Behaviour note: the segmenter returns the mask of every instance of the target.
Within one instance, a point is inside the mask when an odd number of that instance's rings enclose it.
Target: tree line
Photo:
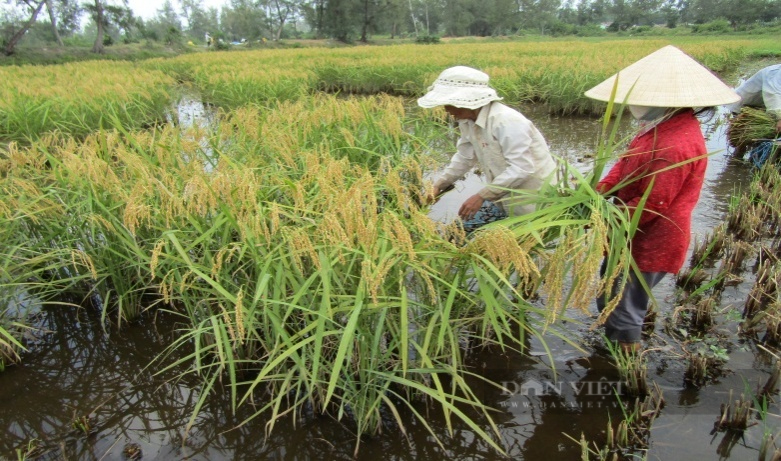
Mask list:
[[[635,28],[664,27],[673,29],[682,25],[713,31],[745,30],[759,24],[777,22],[781,16],[781,1],[777,0],[228,0],[222,8],[206,7],[202,0],[165,0],[152,19],[136,18],[124,0],[5,0],[0,21],[0,37],[5,54],[9,55],[26,35],[35,35],[41,40],[63,45],[65,37],[93,37],[92,51],[100,54],[106,46],[117,41],[133,42],[144,39],[173,44],[187,42],[202,44],[207,33],[222,43],[238,41],[278,40],[284,38],[329,38],[345,42],[358,41],[366,42],[374,35],[396,37],[483,36],[531,33],[546,35],[596,35],[610,31],[624,31]]]

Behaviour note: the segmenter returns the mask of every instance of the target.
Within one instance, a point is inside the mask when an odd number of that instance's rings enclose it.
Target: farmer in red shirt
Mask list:
[[[631,242],[631,253],[648,287],[652,288],[668,273],[677,273],[684,263],[690,242],[691,216],[700,194],[707,164],[707,151],[699,122],[692,108],[705,108],[737,101],[739,96],[698,62],[673,46],[666,46],[635,63],[585,93],[587,97],[608,102],[617,77],[616,103],[624,102],[640,125],[640,131],[631,142],[627,150],[597,186],[600,193],[617,196],[617,201],[633,213],[646,191],[651,188],[640,218],[638,228]],[[634,351],[639,349],[642,325],[648,307],[649,295],[639,282],[635,273],[631,271],[619,304],[608,316],[604,326],[607,339],[618,343],[624,350]],[[600,312],[604,306],[604,296],[596,300]]]

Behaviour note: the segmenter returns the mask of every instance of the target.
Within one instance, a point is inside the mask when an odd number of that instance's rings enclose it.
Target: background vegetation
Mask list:
[[[1,6],[0,37],[6,55],[13,55],[19,45],[24,48],[81,47],[103,55],[112,46],[145,42],[144,55],[154,54],[155,44],[181,50],[206,47],[206,33],[216,39],[213,48],[226,49],[233,45],[245,47],[274,47],[281,39],[333,39],[342,43],[387,40],[413,40],[422,43],[436,43],[440,37],[489,36],[548,36],[667,35],[755,33],[779,34],[780,29],[781,3],[771,0],[557,0],[482,1],[470,0],[230,0],[220,9],[205,7],[201,0],[164,1],[153,19],[137,18],[122,0],[12,0]]]

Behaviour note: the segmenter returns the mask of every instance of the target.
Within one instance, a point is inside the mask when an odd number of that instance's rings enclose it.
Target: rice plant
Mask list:
[[[705,236],[701,242],[697,237],[694,242],[688,271],[683,272],[677,279],[678,286],[685,288],[691,281],[695,288],[705,281],[701,279],[705,267],[711,267],[718,258],[722,257],[728,242],[726,234],[726,224],[722,223],[712,230],[713,231]]]
[[[690,292],[700,287],[710,276],[707,272],[700,267],[696,267],[689,270],[684,270],[676,275],[676,285],[682,289]]]
[[[758,456],[758,461],[776,461],[781,460],[781,450],[775,446],[775,441],[780,434],[764,433]],[[770,458],[768,458],[768,454],[770,454]]]
[[[174,80],[158,71],[139,69],[134,63],[116,62],[87,61],[53,66],[41,66],[3,67],[0,71],[0,141],[6,142],[11,141],[28,142],[50,132],[62,132],[81,138],[96,130],[112,126],[111,117],[121,121],[122,125],[130,129],[144,128],[164,121],[172,98],[169,92]]]
[[[23,446],[15,450],[16,456],[17,461],[25,461],[29,459],[35,459],[41,456],[44,452],[42,445],[40,440],[36,439],[31,439]]]
[[[767,260],[758,270],[754,284],[744,306],[743,316],[749,324],[755,316],[776,301],[778,290],[778,265],[774,264]]]
[[[607,341],[606,343],[621,378],[625,384],[623,388],[628,396],[644,396],[649,395],[649,390],[647,376],[647,368],[644,354],[629,350],[623,348],[617,344]]]
[[[601,42],[565,41],[551,41],[544,44],[524,42],[440,44],[434,54],[430,49],[412,44],[384,47],[357,47],[329,49],[259,50],[230,53],[193,54],[144,62],[144,67],[162,71],[181,81],[191,82],[208,101],[229,110],[248,105],[268,106],[279,100],[294,101],[319,91],[347,94],[377,94],[381,92],[415,97],[422,95],[428,85],[442,69],[459,64],[468,64],[486,71],[500,94],[512,105],[533,101],[545,104],[551,112],[602,114],[604,105],[583,96],[584,91],[641,57],[669,43],[658,40],[616,40],[607,48]],[[676,44],[717,73],[733,69],[749,46],[763,47],[763,41],[724,41],[683,40]]]
[[[170,348],[192,351],[172,366],[185,363],[205,381],[193,419],[216,384],[231,392],[233,408],[263,402],[252,417],[270,417],[269,431],[280,414],[298,415],[305,407],[353,425],[358,436],[379,432],[388,424],[381,413],[395,414],[395,426],[404,431],[403,410],[411,412],[425,424],[422,402],[434,402],[451,426],[458,418],[499,451],[496,426],[466,378],[474,376],[464,363],[464,343],[519,350],[526,335],[541,335],[542,328],[529,318],[543,318],[545,313],[524,301],[510,277],[536,277],[537,271],[529,250],[536,238],[520,239],[506,229],[487,230],[464,247],[453,245],[419,205],[424,189],[420,139],[402,129],[403,104],[386,97],[360,100],[325,97],[306,101],[280,102],[276,110],[262,112],[249,108],[228,116],[203,145],[173,127],[146,133],[124,131],[94,133],[78,144],[66,137],[46,137],[26,149],[10,148],[3,181],[14,209],[5,210],[9,243],[27,238],[33,249],[56,249],[57,265],[38,277],[52,292],[70,290],[79,302],[89,301],[118,324],[133,320],[144,310],[164,306],[183,318],[183,332]],[[37,273],[10,257],[14,270],[36,279]],[[489,425],[478,424],[463,406],[473,407]],[[478,293],[466,289],[467,276],[477,283]],[[38,187],[32,194],[13,193],[22,187]]]
[[[633,270],[627,244],[638,222],[593,189],[607,160],[614,156],[617,130],[606,116],[593,171],[585,176],[565,164],[565,180],[529,198],[539,205],[536,213],[485,228],[458,246],[443,237],[448,231],[426,217],[424,174],[435,164],[428,141],[438,124],[437,115],[409,115],[403,100],[384,95],[361,99],[309,94],[317,89],[333,58],[362,61],[348,87],[361,91],[389,91],[412,95],[440,69],[468,56],[487,71],[508,99],[549,101],[552,110],[585,111],[580,88],[570,88],[566,82],[599,80],[657,43],[642,41],[595,59],[595,45],[554,44],[544,57],[533,52],[537,45],[513,44],[515,54],[480,45],[448,47],[425,64],[412,49],[362,51],[281,50],[179,58],[144,63],[126,93],[107,93],[103,107],[81,86],[72,95],[95,105],[84,108],[68,99],[70,113],[51,128],[29,122],[47,120],[53,107],[32,103],[37,113],[14,112],[20,123],[7,123],[2,135],[25,141],[24,147],[12,142],[0,151],[3,284],[47,301],[63,295],[71,303],[92,305],[120,326],[151,309],[165,308],[181,318],[182,332],[159,362],[161,368],[185,365],[204,382],[188,430],[217,386],[230,392],[232,409],[247,405],[254,410],[249,418],[267,418],[269,432],[281,415],[300,416],[306,409],[352,425],[358,451],[362,436],[393,428],[405,432],[405,412],[426,428],[429,411],[440,411],[452,435],[457,419],[501,453],[497,426],[470,381],[496,387],[466,366],[467,344],[500,349],[522,350],[527,335],[557,334],[550,326],[570,308],[587,309],[591,301]],[[210,133],[166,127],[135,131],[157,116],[169,81],[161,72],[192,81],[207,99],[229,109]],[[14,324],[0,325],[0,348],[8,361],[16,360],[23,345]],[[535,307],[525,297],[540,289],[546,308]],[[400,69],[386,77],[366,72],[366,68]],[[572,70],[572,54],[591,65]],[[608,263],[604,279],[598,273],[605,253]],[[345,75],[330,69],[333,81]],[[603,320],[616,301],[610,298]]]
[[[685,331],[686,336],[701,336],[709,331],[714,326],[716,314],[715,309],[718,304],[717,296],[694,296],[688,299],[687,302],[675,309],[672,316],[672,322],[678,327],[678,331]]]
[[[612,191],[603,194],[595,190],[606,164],[617,155],[618,131],[623,107],[617,108],[611,101],[605,111],[592,170],[585,176],[565,161],[561,161],[562,169],[555,184],[529,196],[528,200],[536,206],[535,211],[525,215],[506,219],[501,222],[512,229],[516,236],[533,236],[537,241],[537,250],[540,260],[540,287],[549,310],[548,321],[554,321],[567,307],[588,311],[591,301],[599,296],[604,296],[606,303],[597,323],[603,322],[616,306],[630,271],[636,270],[629,249],[629,242],[637,227],[650,188],[639,202],[634,213],[627,213],[621,203],[613,203],[610,197]]]
[[[143,453],[140,445],[136,443],[126,443],[122,450],[122,454],[124,459],[131,460],[139,460],[143,458]]]
[[[752,401],[746,398],[742,394],[739,399],[733,400],[733,391],[730,390],[727,404],[722,403],[720,407],[720,414],[717,420],[714,424],[713,432],[728,431],[741,432],[758,423],[750,421],[752,406]]]
[[[641,400],[638,396],[633,402],[628,403],[618,400],[623,414],[615,428],[612,421],[608,422],[606,430],[604,444],[593,440],[590,445],[582,434],[579,442],[569,435],[565,434],[569,439],[578,442],[581,448],[581,460],[605,460],[646,459],[645,453],[649,447],[648,441],[652,424],[659,415],[665,404],[662,392],[658,385],[654,383],[649,394]]]
[[[723,366],[729,359],[726,349],[719,345],[715,338],[706,336],[705,339],[695,338],[688,343],[684,349],[687,361],[687,366],[684,376],[684,383],[689,386],[696,387],[701,387],[720,373]]]
[[[82,436],[89,436],[96,432],[97,428],[95,426],[96,422],[94,416],[88,415],[78,415],[78,416],[74,414],[74,417],[71,424],[71,427]]]
[[[755,393],[757,400],[767,402],[772,401],[774,396],[778,394],[779,390],[778,386],[781,379],[781,361],[776,360],[773,366],[769,377],[765,384],[758,387]]]
[[[755,240],[760,236],[760,232],[762,225],[762,213],[756,205],[753,197],[749,194],[741,194],[736,202],[734,199],[730,206],[727,218],[727,231],[731,233],[735,239],[749,242]]]

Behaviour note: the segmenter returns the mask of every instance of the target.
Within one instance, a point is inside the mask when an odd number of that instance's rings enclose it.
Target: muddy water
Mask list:
[[[134,443],[146,460],[229,460],[240,459],[319,460],[352,459],[356,442],[350,428],[328,418],[306,415],[300,420],[281,419],[268,439],[261,417],[237,428],[252,409],[245,405],[237,416],[231,415],[228,393],[213,394],[186,436],[187,421],[197,401],[197,383],[177,380],[177,370],[161,371],[148,365],[175,333],[175,319],[150,320],[106,335],[99,319],[85,309],[57,307],[42,310],[39,325],[55,333],[44,336],[23,363],[0,374],[0,457],[16,458],[15,450],[35,438],[46,451],[41,459],[128,459],[122,450]],[[580,449],[565,434],[599,441],[609,419],[621,416],[611,389],[619,380],[611,365],[588,345],[579,350],[558,339],[551,330],[544,338],[553,353],[550,359],[538,339],[529,339],[530,356],[523,357],[499,351],[474,355],[473,364],[477,372],[503,384],[509,393],[475,384],[485,403],[498,409],[495,418],[506,451],[515,459],[580,459]],[[752,342],[739,340],[734,322],[723,320],[719,327],[730,346],[729,372],[717,381],[698,389],[688,389],[683,382],[684,361],[677,354],[676,342],[664,329],[664,316],[672,310],[674,282],[668,277],[655,291],[661,312],[655,332],[646,340],[649,347],[649,378],[662,386],[667,405],[652,427],[648,459],[673,460],[756,459],[763,430],[777,432],[778,418],[772,415],[739,438],[710,433],[721,403],[726,402],[730,389],[738,393],[766,379],[773,361]],[[362,441],[358,460],[468,459],[502,459],[468,429],[455,423],[453,438],[447,434],[445,422],[433,411],[428,421],[442,440],[443,448],[409,415],[405,415],[407,436],[392,427],[385,433]],[[703,195],[695,213],[694,236],[703,235],[722,221],[728,200],[738,185],[749,183],[749,167],[726,152],[723,129],[715,120],[705,126],[711,156]],[[577,163],[589,152],[599,130],[599,121],[590,118],[552,118],[533,108],[523,108],[549,140],[554,152]],[[478,178],[472,175],[431,210],[434,219],[451,219],[461,200],[480,187]],[[588,315],[560,325],[577,339],[591,340],[596,335],[587,327]],[[749,282],[725,292],[724,320],[730,307],[742,308]],[[76,417],[90,415],[92,430],[85,436],[70,425]],[[774,403],[769,413],[778,414],[778,406]]]

